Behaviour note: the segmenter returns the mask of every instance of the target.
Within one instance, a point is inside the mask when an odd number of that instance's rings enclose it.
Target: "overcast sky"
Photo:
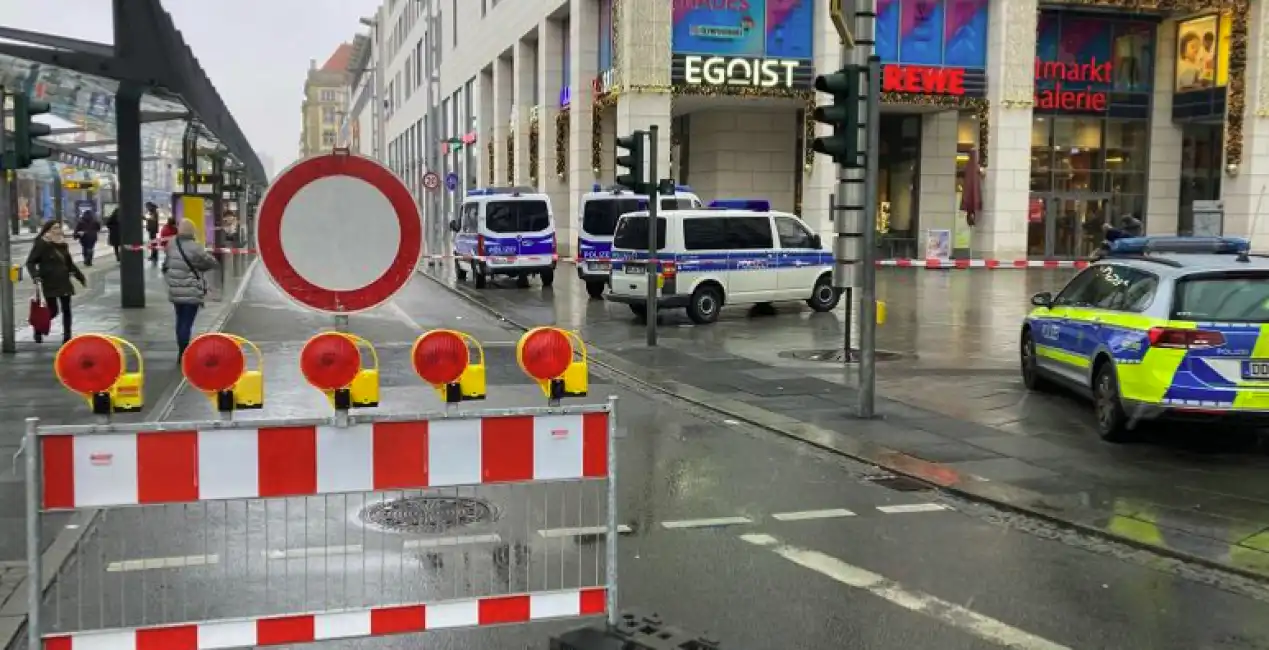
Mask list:
[[[310,59],[317,59],[319,67],[341,42],[350,41],[357,32],[365,30],[357,18],[370,15],[381,1],[371,0],[161,0],[254,148],[272,157],[277,172],[297,157],[303,84]],[[111,0],[0,0],[0,25],[113,44]]]

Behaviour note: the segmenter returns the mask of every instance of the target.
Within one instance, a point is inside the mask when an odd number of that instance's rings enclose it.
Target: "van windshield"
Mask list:
[[[634,217],[628,216],[621,219],[617,225],[613,243],[613,247],[617,249],[636,250],[648,250],[648,217]],[[657,218],[657,250],[665,248],[666,228],[666,220],[662,218]]]
[[[546,201],[532,200],[522,200],[520,201],[492,201],[486,204],[486,226],[489,231],[496,233],[538,232],[550,229],[549,210]]]
[[[1174,306],[1173,318],[1177,320],[1228,322],[1269,322],[1269,271],[1239,271],[1238,272],[1208,273],[1181,279],[1177,284]]]
[[[618,198],[616,199],[595,199],[587,201],[583,209],[582,230],[588,234],[608,236],[614,233],[618,219],[622,214],[639,211],[644,208],[639,205],[647,201],[635,198]]]

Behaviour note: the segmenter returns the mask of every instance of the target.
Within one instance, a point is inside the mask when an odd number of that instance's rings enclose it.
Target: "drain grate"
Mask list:
[[[927,491],[933,488],[928,485],[910,478],[897,476],[888,476],[890,477],[870,478],[866,480],[876,485],[900,492],[912,492]]]
[[[802,350],[790,350],[779,352],[778,357],[806,361],[833,363],[858,363],[860,359],[860,353],[859,349],[853,349],[848,352],[843,348],[834,348],[830,349]],[[875,355],[876,361],[889,361],[916,356],[890,351],[876,350]]]
[[[464,497],[417,496],[391,500],[368,505],[360,512],[360,518],[363,523],[391,531],[407,533],[439,533],[461,527],[493,522],[498,519],[499,513],[495,506],[483,499]]]

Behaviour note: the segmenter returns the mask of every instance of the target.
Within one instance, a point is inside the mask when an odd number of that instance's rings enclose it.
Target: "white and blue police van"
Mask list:
[[[841,293],[832,286],[832,253],[825,249],[820,237],[794,214],[772,211],[767,200],[739,199],[712,202],[708,208],[671,211],[656,216],[656,256],[660,264],[656,309],[684,308],[692,321],[701,325],[716,321],[724,304],[756,304],[804,300],[815,312],[829,312],[837,307]],[[647,268],[650,218],[647,210],[621,215],[616,226],[612,246],[611,290],[605,296],[609,301],[627,304],[637,317],[647,318]]]
[[[604,190],[600,184],[595,184],[590,192],[583,194],[578,216],[577,263],[577,275],[585,284],[591,298],[601,298],[608,284],[611,265],[610,261],[613,236],[619,217],[624,214],[647,209],[648,195],[637,194],[617,185]],[[687,185],[676,185],[674,195],[662,195],[659,199],[659,210],[668,210],[689,209],[703,207],[700,200]]]
[[[549,197],[530,187],[488,187],[469,189],[459,210],[458,218],[448,224],[453,233],[456,274],[459,281],[465,281],[470,273],[477,288],[484,288],[494,276],[516,277],[518,286],[527,287],[531,276],[540,276],[544,288],[553,285],[557,256],[556,231]]]

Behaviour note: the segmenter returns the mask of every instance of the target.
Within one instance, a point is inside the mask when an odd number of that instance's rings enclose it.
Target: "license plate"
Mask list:
[[[637,275],[641,275],[646,273],[645,266],[641,264],[637,265],[625,264],[625,272],[628,274]]]
[[[593,262],[589,264],[590,270],[595,271],[602,272],[606,272],[610,271],[611,267],[610,263],[597,262]]]
[[[1258,360],[1254,361],[1247,361],[1243,362],[1242,371],[1243,378],[1249,380],[1269,380],[1269,360]]]

